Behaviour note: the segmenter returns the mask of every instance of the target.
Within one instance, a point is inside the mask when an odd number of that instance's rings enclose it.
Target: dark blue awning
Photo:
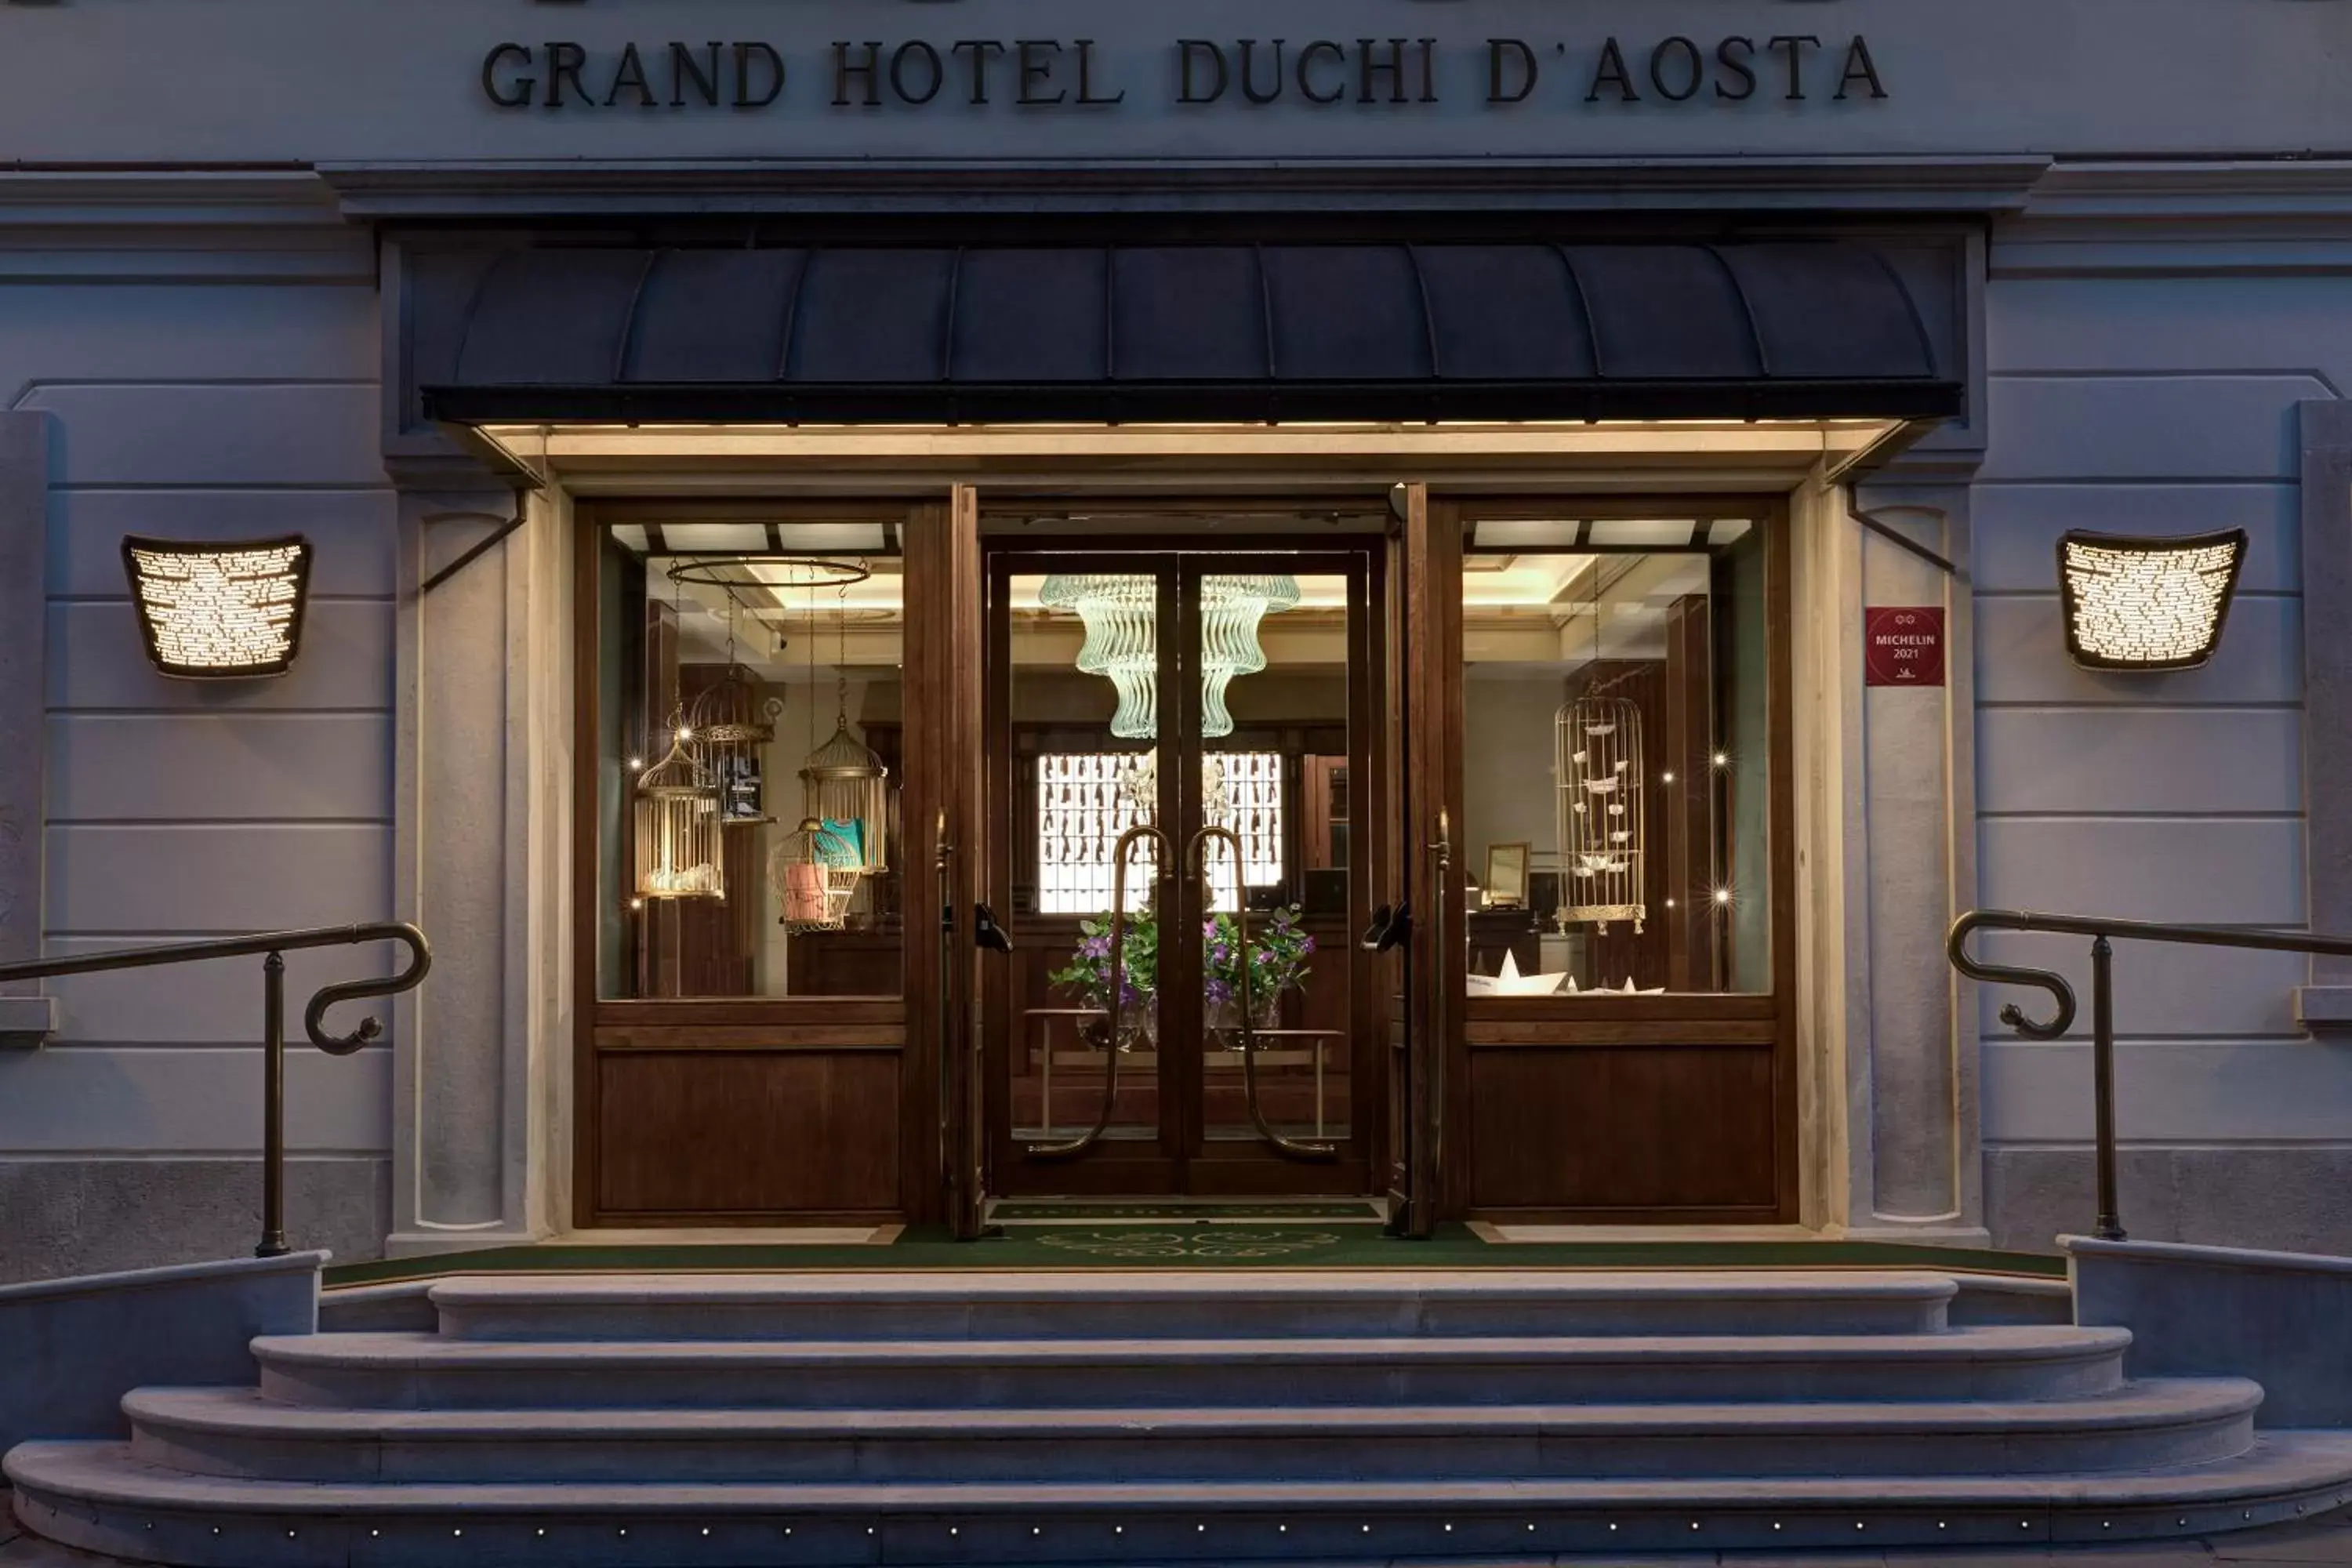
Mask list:
[[[471,289],[442,292],[444,362],[417,376],[425,413],[453,423],[539,420],[902,422],[1173,420],[1945,417],[1962,411],[1961,356],[1888,258],[1862,241],[1801,239],[1709,244],[1231,244],[973,247],[621,248],[551,246],[508,250],[478,266]]]

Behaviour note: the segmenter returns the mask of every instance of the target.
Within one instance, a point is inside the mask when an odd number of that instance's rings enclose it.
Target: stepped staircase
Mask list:
[[[237,1568],[429,1564],[1074,1563],[1528,1558],[1578,1552],[2019,1546],[2196,1534],[2319,1513],[2352,1498],[2352,1434],[2255,1432],[2259,1387],[2240,1380],[2128,1381],[2123,1331],[2030,1323],[1952,1326],[1953,1279],[1930,1273],[1219,1272],[455,1277],[433,1286],[418,1328],[258,1339],[258,1388],[144,1388],[127,1396],[128,1443],[28,1443],[5,1464],[26,1526],[68,1544],[137,1561]]]

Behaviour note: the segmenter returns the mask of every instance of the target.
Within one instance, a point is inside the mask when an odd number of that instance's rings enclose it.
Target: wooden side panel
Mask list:
[[[977,1235],[986,1188],[981,1053],[983,1038],[973,920],[992,845],[985,779],[982,669],[982,596],[978,490],[965,484],[952,489],[938,549],[940,598],[934,605],[938,638],[929,695],[937,748],[932,756],[936,785],[934,827],[944,823],[947,855],[940,878],[951,918],[933,981],[942,1020],[940,1049],[945,1053],[940,1088],[949,1112],[944,1121],[946,1218],[959,1237]]]
[[[1486,1050],[1475,1054],[1469,1123],[1473,1147],[1471,1202],[1482,1212],[1523,1209],[1603,1214],[1612,1211],[1737,1210],[1765,1217],[1773,1211],[1776,1173],[1775,1061],[1771,1046],[1699,1046]]]
[[[599,1056],[599,1210],[608,1220],[636,1215],[889,1213],[899,1207],[899,1063],[895,1052],[605,1052]]]
[[[1708,820],[1699,814],[1664,817],[1650,888],[1650,931],[1616,930],[1597,942],[1610,974],[1628,973],[1667,994],[1481,998],[1461,1005],[1455,1061],[1457,1162],[1447,1168],[1462,1207],[1481,1216],[1621,1223],[1792,1222],[1799,1213],[1793,958],[1795,875],[1790,712],[1788,531],[1781,509],[1759,503],[1755,513],[1768,519],[1767,699],[1770,756],[1769,876],[1774,964],[1769,990],[1726,993],[1717,945],[1677,923],[1705,883]],[[1664,765],[1697,773],[1712,746],[1705,672],[1715,658],[1706,628],[1684,605],[1668,617],[1666,658],[1615,671],[1656,726]]]
[[[1408,1073],[1410,1168],[1412,1196],[1407,1228],[1424,1236],[1439,1215],[1459,1214],[1465,1187],[1467,1128],[1449,1128],[1449,1111],[1466,1098],[1468,1084],[1462,1043],[1465,956],[1462,921],[1464,845],[1456,841],[1462,816],[1463,727],[1460,519],[1453,507],[1431,503],[1424,485],[1408,485],[1404,550],[1406,580],[1405,739],[1407,805],[1403,852],[1414,920],[1410,993],[1413,1013]]]
[[[945,809],[943,736],[939,718],[939,685],[944,660],[948,508],[936,502],[916,508],[908,521],[906,577],[904,779],[901,805],[906,904],[905,993],[906,1070],[902,1121],[903,1194],[909,1218],[934,1221],[940,1218],[943,1175],[940,1043],[944,1017],[938,922],[940,900],[937,876],[942,813]]]

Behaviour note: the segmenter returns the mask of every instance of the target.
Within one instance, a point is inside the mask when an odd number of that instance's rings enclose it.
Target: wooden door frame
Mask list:
[[[1725,1040],[1769,1041],[1773,1056],[1773,1201],[1769,1207],[1675,1209],[1482,1209],[1473,1205],[1467,1138],[1456,1140],[1444,1165],[1445,1217],[1570,1223],[1797,1223],[1801,1213],[1801,1136],[1797,997],[1798,910],[1793,688],[1791,508],[1786,495],[1649,492],[1626,496],[1499,495],[1438,499],[1430,503],[1437,552],[1450,547],[1455,578],[1447,658],[1440,661],[1454,672],[1449,798],[1459,822],[1462,760],[1460,571],[1465,521],[1496,519],[1685,517],[1753,521],[1764,531],[1766,573],[1767,726],[1771,740],[1769,762],[1771,993],[1658,996],[1467,999],[1461,973],[1467,955],[1453,942],[1455,973],[1448,996],[1460,1017],[1446,1043],[1444,1090],[1458,1107],[1469,1106],[1473,1052],[1486,1046],[1552,1040],[1561,1044],[1671,1044],[1679,1026],[1698,1023]]]
[[[1378,764],[1382,746],[1377,721],[1388,638],[1381,621],[1386,568],[1381,535],[1369,533],[1328,538],[1199,531],[1124,536],[1105,542],[1002,536],[982,542],[991,606],[986,627],[987,773],[992,821],[1017,833],[1007,692],[1010,618],[1002,599],[1014,573],[1055,569],[1065,561],[1118,555],[1136,557],[1139,570],[1170,571],[1166,590],[1203,568],[1183,560],[1226,550],[1279,555],[1308,574],[1345,576],[1349,584],[1349,758],[1365,793],[1349,809],[1378,822],[1388,808]],[[1162,1192],[1213,1195],[1265,1195],[1268,1184],[1252,1176],[1280,1170],[1291,1179],[1272,1184],[1282,1195],[1373,1192],[1383,1156],[1386,1118],[1378,1046],[1386,1034],[1386,1004],[1371,965],[1350,954],[1349,979],[1350,1154],[1329,1164],[1303,1163],[1236,1143],[1237,1152],[1213,1152],[1200,1127],[1198,1075],[1181,1070],[1182,1056],[1161,1060],[1163,1078],[1159,1145],[1149,1157],[1090,1153],[1058,1164],[1059,1183],[1009,1182],[1020,1152],[1011,1129],[1008,1042],[988,1048],[986,1072],[988,1143],[1010,1188],[1087,1194]],[[1198,816],[1196,793],[1184,789],[1181,767],[1163,776],[1163,812],[1177,826],[1171,837],[1180,855]],[[1170,662],[1161,670],[1160,707],[1181,731],[1200,700]],[[1350,876],[1344,930],[1349,939],[1369,921],[1377,862]],[[1013,845],[997,845],[987,864],[991,885],[1010,894]],[[1119,497],[1120,510],[1198,511],[1198,500],[1141,503]],[[1197,1021],[1195,1007],[1180,1005],[1160,1025],[1180,1034]],[[1197,636],[1197,596],[1189,596],[1176,637]],[[1287,499],[1265,506],[1295,513],[1302,503]],[[1001,1013],[1010,1003],[992,990],[991,1007]],[[1333,508],[1370,515],[1369,506]],[[1217,501],[1221,514],[1244,510]]]
[[[1448,1134],[1447,1110],[1467,1102],[1467,1059],[1462,1047],[1467,948],[1455,937],[1460,928],[1465,850],[1459,839],[1464,794],[1462,747],[1462,540],[1459,513],[1451,503],[1433,500],[1426,484],[1406,486],[1402,549],[1404,563],[1404,664],[1402,881],[1414,921],[1408,960],[1405,1131],[1407,1208],[1400,1228],[1408,1237],[1428,1237],[1440,1219],[1459,1217],[1458,1194],[1467,1192],[1467,1140]]]
[[[912,925],[898,997],[777,997],[610,999],[600,996],[597,908],[601,896],[597,809],[601,750],[601,569],[604,530],[628,521],[877,521],[906,525],[919,509],[901,500],[837,502],[748,497],[719,500],[581,499],[574,503],[572,895],[573,995],[571,1221],[575,1228],[772,1223],[875,1223],[917,1216],[928,1193],[909,1076],[916,1059],[907,1013],[917,981]],[[896,1204],[851,1209],[607,1211],[600,1205],[600,1049],[736,1049],[754,1035],[767,1049],[890,1050],[899,1058],[899,1169]],[[910,577],[915,537],[930,531],[910,529],[901,535]]]

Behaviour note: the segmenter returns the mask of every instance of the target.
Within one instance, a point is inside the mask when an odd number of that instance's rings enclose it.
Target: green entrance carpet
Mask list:
[[[1387,1238],[1374,1224],[1286,1222],[1257,1226],[1202,1219],[1021,1226],[974,1242],[956,1243],[940,1226],[910,1226],[888,1245],[728,1245],[531,1246],[334,1267],[324,1271],[328,1288],[378,1284],[458,1273],[825,1271],[923,1268],[1046,1270],[1139,1268],[1616,1269],[1763,1268],[1906,1268],[2064,1279],[2065,1259],[2040,1255],[1879,1242],[1793,1240],[1491,1244],[1460,1224],[1446,1224],[1426,1242]]]
[[[1370,1199],[1195,1203],[1159,1201],[1097,1202],[1013,1199],[997,1202],[989,1215],[999,1223],[1146,1222],[1167,1223],[1213,1223],[1319,1221],[1380,1223],[1382,1214]]]

